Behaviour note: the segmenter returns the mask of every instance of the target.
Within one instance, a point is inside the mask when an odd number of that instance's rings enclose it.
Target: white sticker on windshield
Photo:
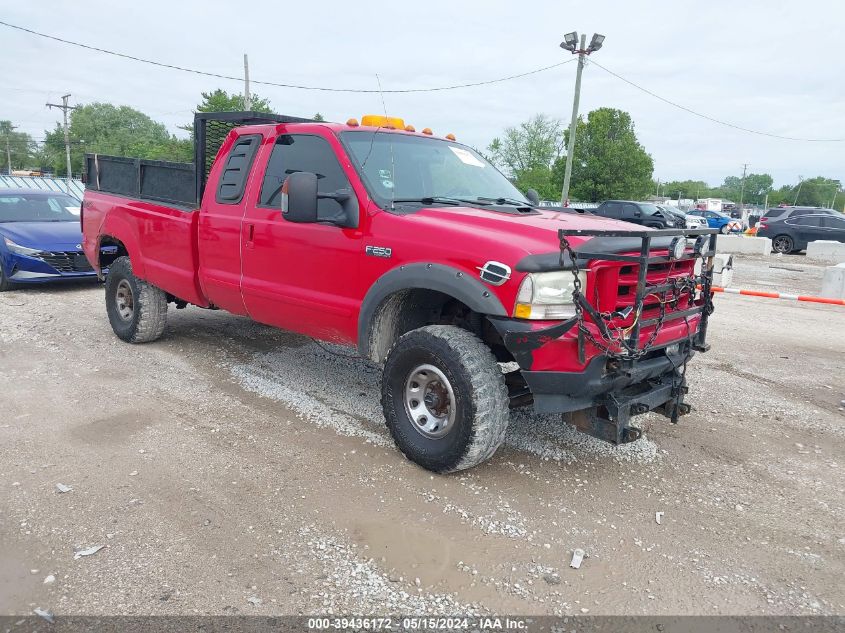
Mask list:
[[[449,145],[449,149],[465,164],[484,168],[484,163],[479,160],[470,152],[465,149]]]
[[[80,215],[80,207],[76,206],[78,207],[65,207],[66,210],[71,213],[75,215]]]

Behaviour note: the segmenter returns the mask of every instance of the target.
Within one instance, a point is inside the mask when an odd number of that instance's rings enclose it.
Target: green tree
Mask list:
[[[630,115],[626,112],[611,108],[600,108],[589,113],[585,122],[580,116],[577,125],[576,145],[572,169],[570,199],[595,202],[607,199],[643,199],[652,192],[653,160],[638,141]],[[554,165],[554,184],[562,186],[565,167],[565,157],[559,157]],[[565,136],[568,141],[568,130]]]
[[[245,111],[245,100],[243,94],[233,93],[229,93],[221,89],[217,89],[211,92],[201,92],[202,100],[197,106],[196,110],[199,112]],[[272,113],[273,111],[269,101],[260,97],[256,94],[252,94],[250,111]]]
[[[37,146],[29,134],[15,131],[15,127],[10,120],[1,120],[0,125],[0,165],[2,165],[2,172],[33,166],[33,156],[37,150]],[[9,156],[12,160],[9,166]]]
[[[830,207],[831,203],[835,203],[834,196],[842,190],[842,184],[840,180],[832,179],[819,176],[805,179],[792,189],[793,196],[789,203],[801,206]]]
[[[745,179],[744,190],[741,176],[732,176],[726,177],[724,182],[719,188],[722,195],[718,197],[723,197],[738,203],[741,196],[744,203],[761,204],[765,201],[766,197],[773,189],[773,178],[768,174],[748,174]]]
[[[69,133],[71,144],[71,163],[74,174],[81,173],[84,152],[163,160],[187,160],[192,156],[190,141],[179,139],[169,133],[164,124],[155,121],[141,112],[130,107],[103,103],[94,103],[80,106],[70,113]],[[61,125],[57,123],[55,129],[45,134],[45,153],[54,171],[60,175],[66,174],[64,137]]]
[[[325,119],[321,113],[317,112],[313,117],[313,121],[321,122],[325,121]]]
[[[679,197],[683,199],[695,199],[709,196],[710,186],[704,181],[685,180],[683,181],[669,181],[664,183],[660,183],[661,194],[676,199]],[[652,192],[657,190],[657,183],[653,184]]]
[[[562,124],[559,120],[551,118],[543,114],[538,114],[516,127],[509,127],[504,132],[503,138],[494,138],[488,148],[489,156],[495,164],[501,168],[520,190],[524,191],[530,188],[536,189],[543,199],[558,199],[560,187],[554,184],[552,167],[562,152],[564,140]]]

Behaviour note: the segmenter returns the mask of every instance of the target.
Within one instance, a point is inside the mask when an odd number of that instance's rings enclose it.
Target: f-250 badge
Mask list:
[[[391,258],[392,254],[392,250],[390,247],[374,246],[365,246],[365,254],[369,256],[385,258]]]

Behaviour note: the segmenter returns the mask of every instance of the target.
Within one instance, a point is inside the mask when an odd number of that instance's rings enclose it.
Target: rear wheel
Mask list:
[[[434,325],[416,329],[402,336],[390,352],[385,363],[382,380],[382,404],[387,425],[399,449],[412,461],[429,470],[441,473],[457,471],[475,466],[493,455],[504,438],[509,418],[508,397],[503,374],[494,356],[482,341],[471,333],[458,327]]]
[[[728,224],[726,224],[721,227],[720,232],[721,234],[726,235],[730,232],[730,229]]]
[[[774,252],[781,253],[791,253],[794,249],[794,243],[791,237],[784,235],[779,235],[772,239],[772,248]]]
[[[105,289],[107,314],[113,330],[118,337],[125,341],[133,343],[142,343],[154,341],[162,335],[166,324],[167,300],[166,294],[158,288],[133,275],[130,258],[124,256],[117,259],[111,264],[106,280]]]

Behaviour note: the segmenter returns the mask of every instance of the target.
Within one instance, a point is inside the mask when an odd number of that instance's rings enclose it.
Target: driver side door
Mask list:
[[[318,201],[318,223],[297,223],[285,220],[281,212],[281,188],[289,174],[300,172],[317,173],[319,193],[332,193],[342,189],[351,189],[350,183],[328,139],[314,134],[280,134],[272,145],[267,146],[255,173],[263,175],[258,199],[246,211],[242,233],[242,294],[249,315],[257,321],[319,338],[340,341],[354,341],[357,335],[357,311],[361,300],[358,289],[360,256],[363,252],[361,230],[339,226],[337,222],[340,209],[337,200],[323,198]]]

